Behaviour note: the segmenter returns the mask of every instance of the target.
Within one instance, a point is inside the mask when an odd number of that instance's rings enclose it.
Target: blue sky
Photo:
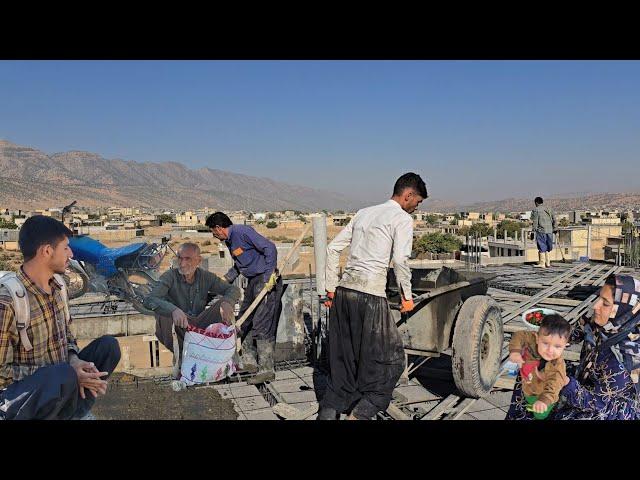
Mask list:
[[[433,198],[465,202],[577,192],[640,191],[640,61],[291,61],[0,61],[0,138],[52,153],[82,149],[110,158],[155,162],[176,161],[195,168],[204,166],[336,191],[367,201],[385,200],[397,176],[411,170],[422,174]]]

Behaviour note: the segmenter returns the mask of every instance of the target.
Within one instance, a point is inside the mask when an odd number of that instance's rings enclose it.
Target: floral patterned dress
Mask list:
[[[534,416],[533,413],[526,410],[527,404],[526,398],[522,391],[522,378],[520,372],[518,374],[515,385],[509,410],[505,419],[508,420],[534,420]]]
[[[587,378],[583,383],[579,383],[574,377],[569,377],[570,381],[562,390],[560,395],[566,399],[562,407],[552,412],[550,418],[557,419],[629,420],[640,419],[640,407],[635,387],[628,372],[609,349],[598,352],[593,366],[590,370]]]

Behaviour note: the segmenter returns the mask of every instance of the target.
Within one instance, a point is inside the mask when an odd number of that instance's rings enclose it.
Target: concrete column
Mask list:
[[[326,255],[327,243],[327,237],[326,218],[324,215],[312,216],[313,229],[315,266],[316,290],[318,295],[323,297],[326,295],[325,282]]]
[[[494,241],[497,240],[497,226],[494,226]]]
[[[587,256],[590,260],[591,256],[591,240],[592,226],[593,225],[589,224],[587,230],[588,230],[587,239]]]
[[[517,229],[514,233],[514,238],[517,243],[518,240],[518,234]]]

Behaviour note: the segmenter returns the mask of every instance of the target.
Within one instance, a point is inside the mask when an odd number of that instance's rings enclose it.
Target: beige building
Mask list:
[[[188,211],[181,214],[176,214],[176,221],[179,226],[196,226],[199,222],[199,216],[194,212]]]
[[[585,223],[589,223],[592,225],[620,225],[622,220],[618,217],[593,217],[587,219]]]
[[[139,209],[130,208],[126,207],[113,207],[109,208],[108,212],[110,216],[132,216],[135,214],[139,213]]]
[[[480,219],[484,221],[485,223],[492,224],[494,220],[493,213],[484,213],[480,215]]]
[[[560,261],[564,258],[568,260],[578,261],[582,258],[589,258],[593,260],[605,260],[605,248],[610,238],[621,235],[622,227],[618,225],[589,225],[560,228],[554,244],[554,248],[550,255],[551,261]],[[517,261],[532,262],[537,262],[539,258],[536,242],[527,238],[530,231],[526,231],[524,239],[521,235],[520,240],[507,239],[506,241],[499,239],[495,240],[489,239],[489,253],[491,258],[500,257],[518,257]]]

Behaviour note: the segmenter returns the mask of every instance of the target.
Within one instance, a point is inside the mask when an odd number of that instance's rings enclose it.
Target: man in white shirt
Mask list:
[[[414,308],[411,290],[411,273],[407,263],[412,251],[413,221],[411,214],[428,195],[424,181],[416,173],[406,173],[396,181],[391,199],[385,203],[359,210],[352,220],[327,247],[326,284],[329,310],[329,360],[330,372],[326,391],[320,406],[318,420],[335,420],[341,413],[350,411],[348,419],[371,419],[379,411],[385,411],[389,404],[393,390],[404,369],[404,350],[401,338],[390,311],[385,290],[389,265],[392,260],[402,299],[401,312],[409,312]],[[338,282],[338,268],[340,252],[350,245],[350,253],[342,278]]]

